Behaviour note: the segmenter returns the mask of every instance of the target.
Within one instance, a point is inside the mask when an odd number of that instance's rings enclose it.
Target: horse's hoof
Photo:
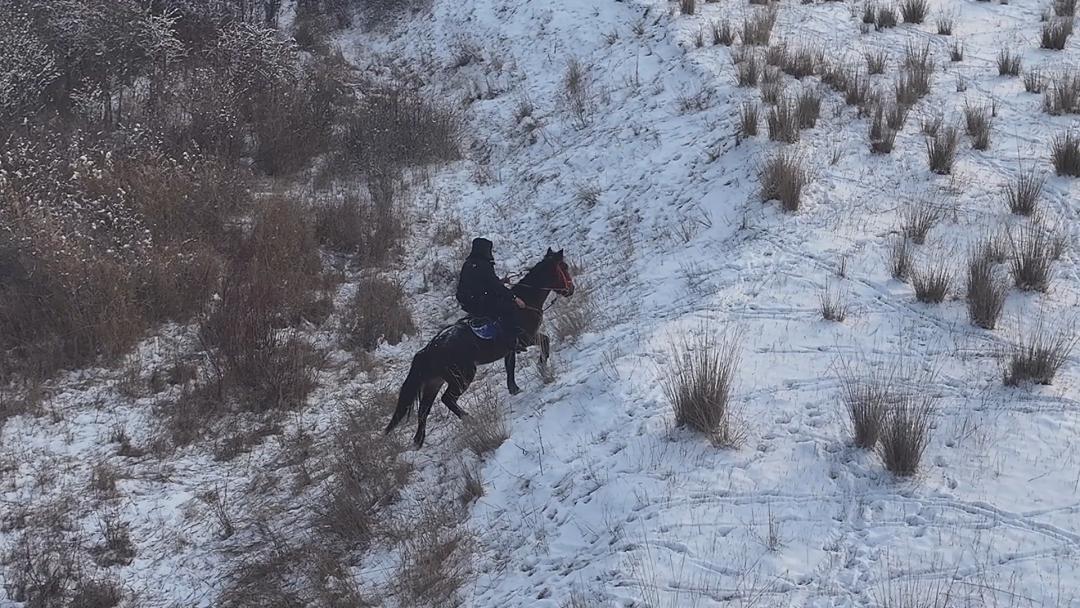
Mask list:
[[[508,387],[509,393],[512,395],[516,395],[523,391],[522,390],[522,389],[516,385],[513,385]]]
[[[424,439],[422,438],[415,438],[413,442],[414,448],[418,450],[422,448],[424,443]]]

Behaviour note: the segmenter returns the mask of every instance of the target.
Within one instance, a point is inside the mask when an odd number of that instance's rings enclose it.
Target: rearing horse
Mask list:
[[[426,421],[435,400],[443,386],[448,385],[441,399],[448,409],[460,418],[467,415],[458,405],[458,400],[475,378],[478,364],[485,364],[504,359],[509,393],[514,394],[521,392],[515,381],[516,352],[501,339],[480,339],[468,326],[466,317],[439,332],[430,342],[413,357],[409,373],[400,390],[396,409],[385,431],[389,434],[409,413],[419,398],[417,431],[414,440],[416,447],[422,447],[426,433]],[[545,362],[550,353],[550,339],[539,330],[543,318],[544,304],[552,291],[567,298],[572,296],[576,289],[562,250],[555,252],[549,248],[543,259],[529,271],[510,291],[526,304],[516,311],[523,336],[519,341],[528,346],[539,344],[542,358]]]

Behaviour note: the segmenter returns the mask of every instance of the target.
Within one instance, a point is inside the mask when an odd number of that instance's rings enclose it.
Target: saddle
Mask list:
[[[477,338],[487,341],[494,340],[500,336],[502,332],[497,322],[493,319],[485,317],[467,317],[461,321],[467,327],[468,327]]]

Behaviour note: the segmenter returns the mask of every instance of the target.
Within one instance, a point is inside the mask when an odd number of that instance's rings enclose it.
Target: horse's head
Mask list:
[[[540,266],[545,268],[545,287],[564,297],[573,296],[575,289],[574,281],[564,257],[563,250],[555,251],[549,248]]]

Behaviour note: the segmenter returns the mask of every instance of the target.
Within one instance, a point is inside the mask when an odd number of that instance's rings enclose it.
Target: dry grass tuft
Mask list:
[[[933,397],[903,393],[891,403],[884,417],[877,451],[887,470],[898,476],[904,477],[914,475],[918,470],[921,460],[930,442],[935,412]]]
[[[1041,44],[1041,48],[1055,50],[1063,50],[1069,37],[1073,31],[1073,17],[1056,18],[1049,21],[1043,25],[1042,29]]]
[[[924,244],[928,231],[942,219],[944,214],[942,208],[927,201],[921,201],[920,203],[907,205],[901,212],[901,233],[916,244]]]
[[[751,102],[746,102],[741,107],[739,123],[739,130],[740,136],[744,138],[758,135],[759,115],[759,108],[758,104]]]
[[[1011,271],[1016,287],[1022,290],[1044,292],[1048,291],[1052,278],[1052,267],[1059,247],[1056,240],[1044,229],[1038,226],[1030,226],[1019,230],[1015,237],[1009,232],[1009,239],[1011,246]]]
[[[900,5],[900,9],[904,23],[922,24],[929,12],[929,4],[928,0],[901,0]]]
[[[1006,202],[1010,211],[1015,214],[1025,216],[1033,216],[1037,214],[1039,202],[1045,183],[1045,178],[1032,167],[1026,171],[1022,171],[1011,181],[1004,186]]]
[[[732,388],[739,363],[739,338],[736,334],[716,333],[705,326],[700,332],[673,346],[670,365],[660,381],[669,403],[674,411],[676,423],[706,434],[714,444],[722,446],[736,446],[746,433],[733,415]]]
[[[398,344],[405,336],[415,334],[416,328],[406,302],[404,291],[398,283],[378,277],[370,277],[361,280],[357,285],[356,290],[343,311],[340,330],[343,342],[349,348],[368,351],[374,350],[382,340],[391,345]]]
[[[929,167],[932,172],[943,175],[950,174],[955,161],[959,137],[959,130],[953,126],[948,126],[939,130],[937,134],[926,139],[926,147]]]
[[[787,100],[781,99],[768,111],[767,122],[770,140],[786,143],[794,143],[798,141],[800,133],[798,108],[794,102]]]
[[[790,212],[797,211],[801,204],[801,194],[810,177],[804,158],[794,151],[782,150],[769,157],[759,172],[761,187],[760,194],[762,201],[776,200],[780,201],[784,210]]]
[[[911,279],[916,298],[919,302],[936,304],[944,301],[951,288],[953,277],[945,258],[940,258],[936,261],[929,263],[927,267],[912,273]]]
[[[995,329],[1003,309],[1008,290],[1007,284],[995,275],[994,270],[995,264],[993,244],[988,241],[982,243],[973,250],[969,256],[966,289],[968,316],[973,325],[986,329]]]
[[[897,280],[904,281],[910,277],[912,270],[912,256],[908,239],[906,237],[900,236],[893,244],[890,250],[890,268],[891,276]]]
[[[1051,146],[1051,159],[1057,175],[1062,176],[1080,177],[1080,134],[1070,130],[1054,137]]]
[[[464,419],[459,436],[459,440],[463,446],[480,457],[499,448],[510,437],[510,431],[504,411],[506,405],[499,396],[499,392],[489,383],[478,383],[471,388],[464,398],[463,409],[469,412],[469,416]]]
[[[965,103],[964,112],[966,130],[967,134],[972,138],[972,147],[977,150],[984,150],[988,149],[990,141],[990,135],[993,111],[991,107],[983,106],[975,106]]]
[[[1014,52],[1008,48],[1002,48],[999,53],[997,59],[997,63],[998,71],[1000,76],[1018,76],[1021,70],[1021,58],[1019,54]]]
[[[1004,352],[1002,357],[1004,364],[1003,379],[1005,386],[1017,386],[1027,383],[1050,385],[1057,373],[1065,364],[1076,343],[1077,339],[1071,327],[1065,328],[1048,328],[1040,322],[1028,336],[1021,334]]]

